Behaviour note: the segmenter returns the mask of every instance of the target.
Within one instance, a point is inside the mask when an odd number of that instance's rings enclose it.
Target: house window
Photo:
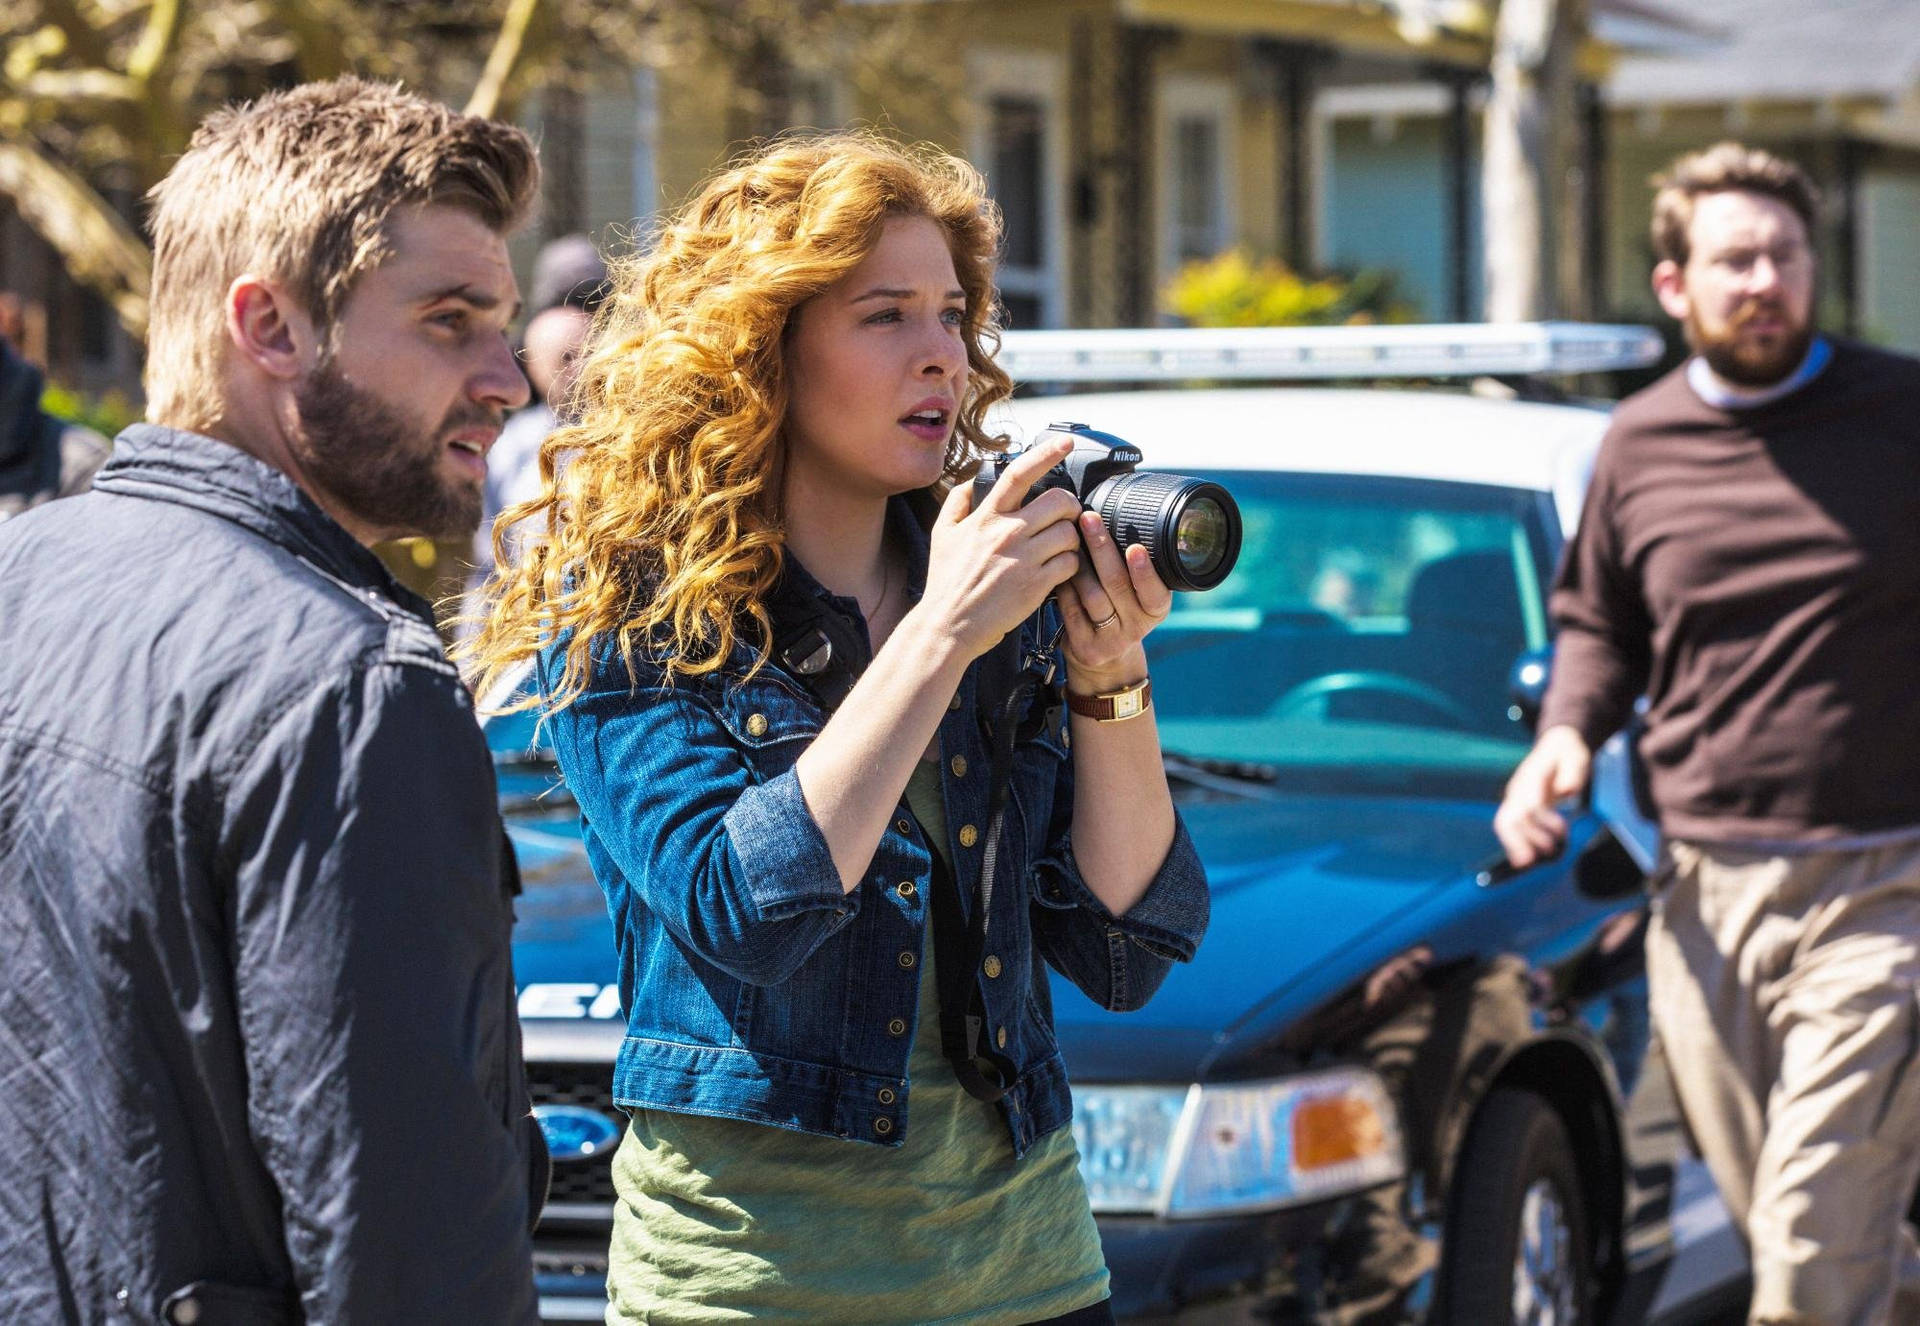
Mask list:
[[[1235,231],[1230,184],[1233,143],[1233,96],[1231,83],[1223,79],[1175,77],[1164,80],[1160,92],[1160,160],[1159,183],[1160,251],[1163,277],[1188,261],[1210,257],[1231,246]]]
[[[972,79],[981,96],[973,159],[984,167],[990,192],[1003,213],[1004,237],[998,276],[1000,298],[1010,328],[1031,329],[1061,325],[1061,253],[1062,245],[1059,68],[1054,56],[1029,52],[976,53]]]
[[[1002,210],[1005,225],[1002,259],[1002,299],[1011,326],[1031,328],[1042,325],[1042,308],[1033,277],[1044,269],[1044,105],[1037,100],[999,95],[991,100],[991,146],[987,171],[994,195]]]
[[[1220,247],[1223,211],[1218,187],[1221,176],[1218,121],[1202,116],[1184,116],[1175,121],[1173,150],[1175,175],[1173,248],[1176,262],[1212,256]]]

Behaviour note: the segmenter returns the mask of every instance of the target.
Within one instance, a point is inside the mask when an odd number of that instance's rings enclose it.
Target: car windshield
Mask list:
[[[1521,654],[1547,646],[1543,581],[1548,562],[1544,496],[1525,490],[1415,479],[1247,472],[1207,474],[1233,492],[1244,517],[1244,546],[1233,575],[1212,592],[1176,595],[1173,613],[1148,641],[1163,746],[1174,755],[1261,765],[1281,786],[1333,792],[1379,792],[1442,797],[1492,797],[1525,750],[1531,735],[1510,709],[1509,678]]]

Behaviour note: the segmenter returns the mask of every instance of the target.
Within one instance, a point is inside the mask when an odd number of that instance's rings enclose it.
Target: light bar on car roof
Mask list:
[[[1415,378],[1581,374],[1650,366],[1665,350],[1659,333],[1641,326],[1547,323],[1388,325],[1293,328],[1163,328],[1015,331],[1004,332],[997,362],[1018,382],[1158,381],[1196,379],[1262,379]]]

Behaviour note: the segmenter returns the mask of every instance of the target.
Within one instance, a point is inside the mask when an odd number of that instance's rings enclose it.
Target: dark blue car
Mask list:
[[[1075,1090],[1075,1134],[1123,1318],[1150,1321],[1569,1323],[1703,1320],[1744,1284],[1744,1259],[1704,1170],[1688,1148],[1649,1027],[1641,946],[1652,832],[1634,810],[1628,768],[1617,746],[1603,755],[1593,807],[1577,812],[1567,854],[1516,877],[1500,866],[1490,822],[1504,779],[1530,743],[1529,712],[1551,657],[1544,591],[1573,520],[1605,416],[1583,408],[1484,401],[1430,391],[1146,391],[1020,401],[1005,421],[1018,440],[1056,419],[1082,420],[1139,444],[1152,466],[1222,481],[1240,501],[1246,542],[1237,571],[1214,592],[1185,596],[1149,642],[1159,720],[1174,795],[1206,862],[1215,899],[1210,935],[1143,1012],[1109,1015],[1057,979],[1055,1017]],[[537,1248],[544,1309],[552,1320],[599,1319],[612,1196],[608,1160],[622,1124],[608,1081],[622,1030],[608,917],[579,849],[575,811],[521,718],[489,728],[526,885],[515,949],[529,1069],[557,1165]]]

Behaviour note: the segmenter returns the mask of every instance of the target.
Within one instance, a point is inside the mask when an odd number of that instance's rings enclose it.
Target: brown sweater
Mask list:
[[[1920,825],[1920,380],[1920,360],[1837,341],[1833,361],[1813,382],[1776,403],[1733,412],[1704,404],[1678,370],[1620,404],[1600,452],[1579,530],[1563,561],[1551,603],[1558,632],[1555,663],[1540,726],[1573,725],[1595,747],[1626,721],[1641,691],[1650,703],[1641,748],[1665,833],[1703,841],[1817,840]]]

